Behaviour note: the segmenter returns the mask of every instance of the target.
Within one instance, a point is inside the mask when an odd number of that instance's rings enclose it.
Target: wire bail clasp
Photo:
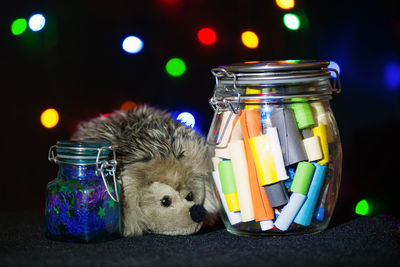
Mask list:
[[[120,202],[119,197],[117,181],[116,176],[116,169],[117,165],[116,154],[115,148],[112,146],[108,146],[104,147],[98,148],[98,151],[96,159],[96,175],[100,174],[108,194],[115,202]],[[103,150],[112,150],[113,154],[113,159],[109,160],[111,161],[106,160],[100,161],[100,157]],[[112,175],[113,179],[114,186],[115,198],[110,191],[108,184],[106,180],[106,175]]]
[[[322,70],[331,71],[335,73],[336,74],[336,78],[332,77],[333,80],[333,82],[334,80],[332,88],[333,87],[332,91],[337,93],[337,94],[341,93],[342,89],[342,87],[339,76],[339,72],[336,69],[332,68],[321,68]]]
[[[237,76],[234,72],[229,72],[222,68],[215,68],[211,70],[212,73],[215,77],[216,81],[214,93],[213,97],[211,98],[209,102],[211,106],[214,110],[215,112],[219,112],[226,109],[228,106],[230,110],[236,114],[240,114],[240,99],[241,95],[238,89],[237,88]],[[216,94],[219,88],[224,88],[221,86],[221,82],[220,80],[225,77],[226,78],[232,78],[233,90],[237,97],[237,101],[235,105],[230,101],[229,101],[222,96],[223,97],[217,97]],[[220,106],[225,106],[221,110]]]

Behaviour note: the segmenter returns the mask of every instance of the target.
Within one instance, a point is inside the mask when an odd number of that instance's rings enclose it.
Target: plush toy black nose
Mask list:
[[[201,205],[196,205],[198,204],[194,205],[189,209],[192,220],[198,223],[203,221],[205,219],[207,212],[203,206]]]

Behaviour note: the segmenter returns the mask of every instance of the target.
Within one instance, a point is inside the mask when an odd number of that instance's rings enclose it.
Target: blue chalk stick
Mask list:
[[[327,167],[316,163],[311,163],[316,167],[314,173],[307,195],[306,201],[305,202],[296,216],[294,220],[295,223],[306,226],[309,226],[316,206],[326,173]]]
[[[321,207],[319,208],[318,209],[315,215],[316,220],[320,222],[323,221],[324,217],[325,209]]]

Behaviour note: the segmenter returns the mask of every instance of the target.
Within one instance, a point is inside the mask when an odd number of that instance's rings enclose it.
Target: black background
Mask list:
[[[214,79],[210,72],[212,67],[250,60],[307,59],[335,60],[341,68],[342,93],[334,96],[331,102],[341,134],[344,158],[342,180],[338,203],[332,223],[339,223],[354,218],[354,207],[359,200],[368,199],[373,205],[372,214],[389,213],[398,216],[398,183],[400,100],[400,71],[397,67],[397,84],[387,84],[387,67],[400,65],[400,2],[395,0],[385,1],[296,1],[296,7],[291,11],[305,16],[308,20],[299,31],[290,31],[283,26],[282,17],[285,11],[277,7],[274,1],[236,0],[229,1],[179,0],[169,4],[162,0],[122,1],[0,1],[0,40],[2,144],[0,211],[44,210],[45,185],[56,176],[57,166],[47,161],[48,148],[59,140],[68,139],[79,121],[114,111],[126,100],[149,104],[171,111],[189,111],[195,114],[199,130],[206,135],[213,113],[207,101],[213,94]],[[41,31],[34,33],[29,30],[18,36],[13,36],[10,31],[12,20],[21,17],[28,18],[38,11],[47,17],[46,27]],[[165,73],[164,66],[168,59],[176,56],[185,60],[188,69],[182,77],[172,78]],[[144,48],[140,54],[127,54],[121,48],[122,39],[129,35],[139,36],[144,42]],[[55,128],[47,129],[42,126],[39,119],[42,111],[51,106],[60,112],[60,122]],[[196,37],[197,30],[208,25],[217,32],[217,42],[210,46],[201,45]],[[259,48],[252,50],[244,47],[240,40],[240,33],[245,30],[254,30],[260,38]]]

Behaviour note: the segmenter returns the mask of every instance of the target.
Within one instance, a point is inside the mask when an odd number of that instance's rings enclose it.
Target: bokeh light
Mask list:
[[[55,127],[58,123],[59,121],[59,114],[56,109],[52,108],[49,108],[42,112],[40,119],[42,125],[47,128],[51,128]]]
[[[298,30],[300,27],[300,20],[297,15],[290,13],[288,13],[284,15],[283,20],[284,24],[288,29],[293,30]]]
[[[27,23],[26,19],[22,18],[21,18],[14,20],[11,25],[11,31],[13,35],[19,35],[25,32],[25,31],[27,27]]]
[[[198,31],[197,35],[200,42],[206,45],[210,45],[215,43],[217,38],[216,34],[214,30],[210,28],[202,28],[202,29]]]
[[[120,108],[120,110],[125,111],[132,110],[136,109],[137,105],[134,101],[130,100],[123,102]]]
[[[177,116],[176,120],[181,122],[183,124],[189,127],[194,128],[195,124],[195,119],[193,115],[191,113],[187,112],[182,112]]]
[[[293,0],[276,0],[276,4],[279,5],[277,6],[283,9],[290,9],[294,7],[295,3],[295,1]]]
[[[257,35],[257,34],[252,31],[246,31],[242,33],[241,38],[242,41],[245,46],[252,49],[257,48],[259,44],[259,39]]]
[[[335,69],[338,73],[340,76],[340,66],[334,61],[330,61],[330,63],[327,68]],[[334,71],[330,71],[332,77],[336,78],[337,76],[335,72]]]
[[[29,27],[32,31],[36,32],[41,30],[44,28],[46,21],[45,17],[41,14],[39,13],[31,16],[28,22]]]
[[[355,211],[355,213],[361,215],[368,215],[370,210],[369,204],[367,200],[364,199],[360,201],[356,204]]]
[[[143,42],[139,37],[133,36],[128,36],[123,40],[122,47],[124,51],[131,54],[135,54],[140,52],[143,48]]]
[[[182,75],[183,75],[186,70],[186,65],[184,61],[182,59],[175,57],[176,58],[171,58],[166,64],[165,68],[168,74],[174,77],[178,77]]]
[[[400,88],[400,63],[393,62],[389,62],[391,63],[387,64],[384,72],[386,85],[387,85],[389,89],[394,90],[399,90]]]

